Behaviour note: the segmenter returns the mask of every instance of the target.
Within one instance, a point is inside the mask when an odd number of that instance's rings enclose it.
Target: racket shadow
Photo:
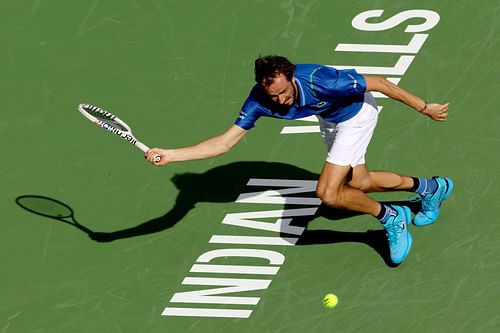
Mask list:
[[[36,195],[22,195],[15,199],[16,204],[23,209],[33,214],[53,219],[75,227],[89,235],[93,234],[93,231],[78,222],[75,218],[73,209],[66,204],[58,200],[44,196]]]

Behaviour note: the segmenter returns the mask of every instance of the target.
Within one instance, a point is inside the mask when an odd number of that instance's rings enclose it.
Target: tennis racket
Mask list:
[[[133,134],[130,127],[126,123],[116,116],[106,110],[90,104],[79,104],[78,109],[81,114],[98,126],[120,137],[126,141],[132,144],[143,152],[145,153],[150,149],[146,145],[136,139]],[[161,158],[158,154],[155,157],[155,162],[159,162]]]

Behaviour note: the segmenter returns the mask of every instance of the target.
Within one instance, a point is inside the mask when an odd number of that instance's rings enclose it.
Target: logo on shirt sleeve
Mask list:
[[[353,88],[356,89],[358,84],[358,81],[357,80],[353,75],[349,74],[348,75],[353,81]]]
[[[247,115],[247,113],[242,110],[242,112],[241,110],[238,118],[240,119],[244,119]]]

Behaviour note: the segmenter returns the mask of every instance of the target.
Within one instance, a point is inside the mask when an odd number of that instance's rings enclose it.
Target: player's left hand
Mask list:
[[[433,103],[429,103],[426,108],[422,113],[434,120],[437,121],[443,122],[447,120],[448,116],[448,108],[450,103],[442,104]]]

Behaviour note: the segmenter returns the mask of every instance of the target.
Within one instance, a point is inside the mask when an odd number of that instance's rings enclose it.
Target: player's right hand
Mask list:
[[[146,152],[144,156],[147,161],[156,166],[162,166],[167,164],[171,162],[172,161],[171,152],[172,151],[164,149],[158,148],[152,148]],[[160,160],[157,159],[158,155],[160,158]]]
[[[447,120],[448,116],[448,108],[450,103],[441,104],[435,103],[430,103],[422,113],[426,115],[432,119],[436,121],[443,122]]]

